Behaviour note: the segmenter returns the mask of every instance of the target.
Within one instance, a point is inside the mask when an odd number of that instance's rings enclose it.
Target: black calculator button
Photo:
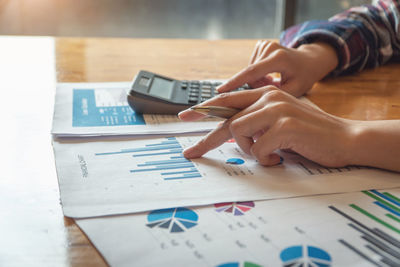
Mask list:
[[[187,89],[187,84],[181,84],[181,88],[185,90]]]
[[[198,98],[196,97],[190,97],[189,100],[190,103],[197,103],[198,102]]]
[[[211,97],[211,93],[207,92],[202,92],[201,96],[204,97],[212,98]]]

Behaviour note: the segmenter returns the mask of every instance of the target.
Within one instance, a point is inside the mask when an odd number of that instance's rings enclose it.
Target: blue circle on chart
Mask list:
[[[325,251],[317,247],[311,246],[304,246],[298,245],[300,246],[295,246],[289,247],[285,249],[281,252],[280,257],[283,262],[283,266],[294,266],[292,265],[301,266],[311,266],[326,267],[331,266],[332,261],[330,255]]]
[[[244,163],[245,161],[243,159],[237,158],[228,158],[230,159],[226,160],[226,163],[229,164],[236,165],[240,165]]]

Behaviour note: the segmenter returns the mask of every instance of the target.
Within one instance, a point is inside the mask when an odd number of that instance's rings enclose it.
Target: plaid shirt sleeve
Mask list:
[[[298,47],[303,44],[319,42],[324,42],[333,46],[336,50],[338,55],[339,63],[336,69],[330,74],[335,75],[353,73],[368,68],[376,67],[385,63],[391,59],[400,60],[400,0],[380,0],[374,5],[366,5],[352,8],[331,18],[327,21],[311,21],[291,27],[282,33],[280,40],[282,45],[293,48]]]

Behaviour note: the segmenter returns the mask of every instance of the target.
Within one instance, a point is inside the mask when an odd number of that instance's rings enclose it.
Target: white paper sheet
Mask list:
[[[182,122],[174,115],[165,115],[135,114],[128,104],[126,99],[127,93],[130,87],[131,82],[116,82],[112,83],[61,83],[57,85],[52,134],[59,137],[80,136],[117,135],[167,134],[174,133],[203,132],[208,131],[214,128],[220,120],[215,118],[194,122]]]
[[[217,149],[209,152],[204,157],[190,161],[184,158],[181,153],[182,149],[198,141],[200,136],[144,138],[133,140],[97,141],[81,143],[53,142],[64,215],[71,217],[86,217],[129,213],[169,207],[203,205],[229,201],[241,201],[282,198],[330,193],[347,192],[376,188],[390,188],[400,186],[400,175],[396,173],[355,167],[332,169],[321,167],[293,153],[282,153],[284,160],[282,164],[274,167],[263,167],[252,158],[241,151],[235,143],[226,143]]]
[[[86,234],[110,265],[115,267],[134,266],[216,266],[223,267],[298,266],[375,266],[400,265],[399,253],[400,249],[400,216],[378,205],[375,197],[382,201],[386,207],[400,208],[400,203],[379,192],[351,193],[277,200],[238,203],[192,208],[181,208],[129,215],[76,220],[77,224]],[[400,189],[390,190],[391,195],[400,196]],[[378,219],[372,219],[366,213]]]

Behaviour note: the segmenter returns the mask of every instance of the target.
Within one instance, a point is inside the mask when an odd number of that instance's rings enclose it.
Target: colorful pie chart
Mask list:
[[[253,201],[247,201],[245,202],[234,202],[222,203],[214,204],[215,207],[217,212],[222,212],[231,213],[236,216],[240,216],[245,214],[244,213],[252,209],[255,205]]]

